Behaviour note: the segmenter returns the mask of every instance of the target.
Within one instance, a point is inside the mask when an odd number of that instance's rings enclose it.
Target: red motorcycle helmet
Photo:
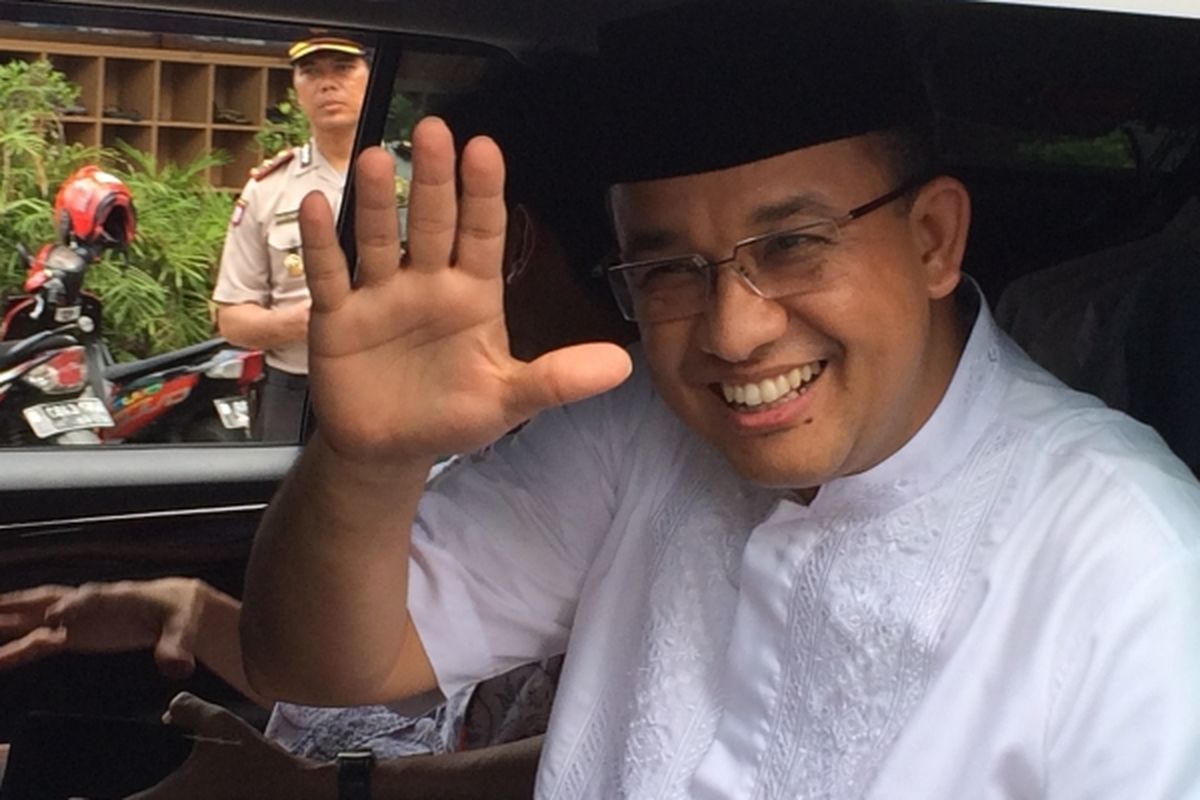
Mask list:
[[[63,243],[124,249],[135,239],[137,225],[136,212],[130,191],[120,179],[94,165],[90,165],[77,170],[61,186],[56,198],[54,212],[59,225],[60,238]]]

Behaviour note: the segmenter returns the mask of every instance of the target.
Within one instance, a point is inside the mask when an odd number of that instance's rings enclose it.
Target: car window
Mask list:
[[[352,144],[357,109],[368,79],[374,44],[372,35],[283,24],[220,22],[182,23],[179,16],[106,14],[100,26],[86,13],[59,12],[48,20],[0,23],[0,153],[6,166],[0,201],[0,448],[83,445],[299,442],[305,399],[307,293],[297,211],[304,194],[319,189],[336,209],[342,197],[349,153],[325,153]],[[396,159],[398,205],[404,204],[409,176],[408,133],[430,97],[475,79],[487,61],[478,56],[404,42],[383,140]],[[289,45],[310,38],[347,40],[363,46],[363,57],[320,48],[291,65]]]

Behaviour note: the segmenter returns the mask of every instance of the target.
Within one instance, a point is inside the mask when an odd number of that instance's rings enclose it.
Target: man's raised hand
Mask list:
[[[407,225],[407,251],[402,253],[395,203],[392,159],[378,147],[362,154],[355,169],[358,266],[353,284],[337,241],[331,211],[319,193],[305,198],[300,217],[308,281],[313,300],[310,328],[310,374],[315,406],[325,441],[344,455],[373,460],[421,459],[477,449],[546,407],[583,399],[618,385],[631,371],[627,353],[613,344],[584,344],[551,352],[527,364],[511,357],[504,324],[502,266],[506,217],[503,195],[504,167],[500,150],[489,138],[475,138],[463,149],[460,196],[456,183],[454,142],[442,120],[428,117],[413,132],[413,169]]]

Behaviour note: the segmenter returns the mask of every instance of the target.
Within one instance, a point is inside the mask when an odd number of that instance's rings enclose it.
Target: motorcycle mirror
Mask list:
[[[25,268],[28,269],[32,267],[33,261],[33,256],[24,244],[18,241],[16,248],[20,258]]]

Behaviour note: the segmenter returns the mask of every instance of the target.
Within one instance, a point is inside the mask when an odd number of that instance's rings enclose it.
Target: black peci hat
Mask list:
[[[888,0],[701,0],[610,23],[600,31],[600,52],[604,73],[609,183],[631,182],[718,170],[824,142],[901,125],[928,122],[932,114],[918,66],[909,53],[898,14]]]

